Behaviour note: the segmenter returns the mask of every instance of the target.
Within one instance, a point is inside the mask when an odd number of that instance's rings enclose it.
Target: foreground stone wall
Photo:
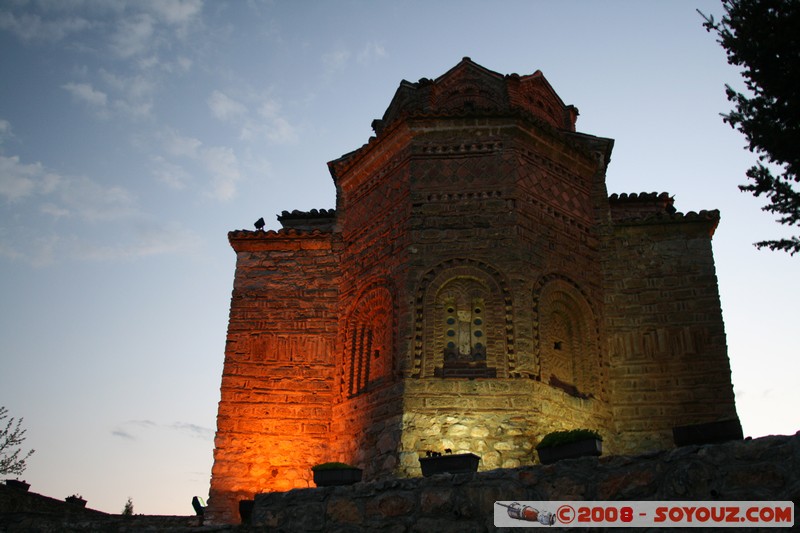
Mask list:
[[[478,533],[499,530],[493,526],[494,501],[503,500],[537,501],[558,500],[778,500],[800,502],[800,433],[793,436],[775,436],[711,446],[690,446],[637,456],[612,456],[564,461],[551,465],[454,475],[445,474],[428,478],[400,479],[358,484],[353,486],[295,490],[283,493],[260,494],[256,496],[252,519],[253,525],[275,532],[323,531],[328,532],[360,532],[383,531],[395,533],[415,532]]]
[[[159,516],[137,515],[128,517],[106,513],[89,508],[82,507],[67,503],[62,499],[56,499],[33,492],[21,491],[0,483],[0,532],[9,533],[58,533],[66,531],[103,532],[105,533],[129,531],[196,531],[200,522],[196,516]],[[206,531],[227,530],[225,526],[209,526]]]

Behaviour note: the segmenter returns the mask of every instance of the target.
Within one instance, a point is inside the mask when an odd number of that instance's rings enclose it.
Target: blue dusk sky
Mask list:
[[[36,449],[23,476],[35,492],[59,498],[80,492],[93,508],[118,514],[130,496],[138,514],[191,514],[191,497],[207,496],[235,257],[227,241],[227,231],[248,228],[263,215],[270,230],[279,228],[275,215],[285,210],[335,207],[334,188],[325,163],[361,146],[372,134],[370,122],[383,114],[402,79],[437,78],[465,57],[501,74],[542,72],[565,102],[579,107],[578,131],[616,139],[608,174],[608,193],[668,191],[680,212],[721,209],[721,221],[713,242],[737,405],[746,435],[793,434],[800,428],[800,360],[796,341],[799,257],[754,249],[752,242],[791,234],[760,209],[764,202],[737,190],[755,157],[745,149],[745,138],[722,122],[720,114],[730,110],[723,85],[743,86],[737,69],[728,66],[723,48],[704,29],[697,8],[720,17],[719,1],[405,1],[1,0],[0,9],[0,402],[28,428],[26,445]]]

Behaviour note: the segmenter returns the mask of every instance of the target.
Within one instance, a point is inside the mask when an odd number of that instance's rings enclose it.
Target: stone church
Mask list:
[[[621,454],[672,447],[672,426],[737,418],[711,244],[719,211],[679,213],[669,193],[607,194],[606,177],[614,140],[576,131],[577,109],[561,100],[542,73],[500,75],[466,58],[435,80],[402,81],[382,118],[372,123],[375,134],[365,145],[327,164],[336,188],[336,209],[282,212],[280,231],[233,231],[227,236],[237,256],[218,417],[209,511],[220,522],[237,522],[237,503],[257,493],[312,486],[311,465],[338,460],[363,468],[366,480],[420,475],[419,457],[428,450],[476,453],[481,457],[480,469],[510,468],[535,463],[534,445],[550,430],[596,428],[604,438],[604,453]]]

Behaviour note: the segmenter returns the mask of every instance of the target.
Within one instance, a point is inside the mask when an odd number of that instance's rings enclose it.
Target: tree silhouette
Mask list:
[[[743,94],[726,85],[727,99],[735,105],[734,110],[723,116],[725,122],[745,135],[749,150],[758,155],[758,162],[745,173],[752,182],[738,187],[757,196],[765,195],[770,202],[761,209],[779,215],[778,223],[790,226],[800,226],[800,190],[795,188],[800,179],[800,32],[800,0],[722,0],[725,14],[719,22],[700,12],[705,20],[704,27],[718,36],[718,42],[725,48],[729,64],[741,67],[748,94]],[[793,236],[789,238],[762,241],[755,244],[758,248],[787,251],[792,255],[800,251],[800,238]]]
[[[0,406],[0,475],[9,474],[13,474],[18,475],[23,473],[26,468],[26,460],[34,453],[34,449],[29,451],[23,455],[20,447],[25,439],[26,430],[21,427],[22,417],[16,423],[13,417],[9,418],[4,427],[2,425],[3,421],[8,418],[8,411],[4,406]]]
[[[128,517],[133,516],[134,512],[134,508],[133,504],[132,499],[131,497],[128,497],[123,510],[121,514],[124,516]]]

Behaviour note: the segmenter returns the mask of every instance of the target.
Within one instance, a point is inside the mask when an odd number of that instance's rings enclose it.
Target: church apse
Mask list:
[[[335,209],[282,213],[280,231],[231,231],[228,238],[237,256],[218,417],[208,516],[219,522],[236,522],[238,501],[262,492],[313,486],[311,465],[338,460],[363,468],[365,481],[420,475],[419,457],[430,451],[472,452],[481,457],[481,470],[534,464],[534,447],[549,431],[578,428],[600,430],[606,453],[631,453],[671,446],[672,426],[736,418],[711,242],[718,212],[679,213],[668,194],[607,195],[605,181],[614,140],[576,132],[577,108],[562,102],[542,73],[501,75],[466,58],[437,78],[401,82],[383,117],[373,122],[374,136],[363,146],[327,164],[336,188]]]

